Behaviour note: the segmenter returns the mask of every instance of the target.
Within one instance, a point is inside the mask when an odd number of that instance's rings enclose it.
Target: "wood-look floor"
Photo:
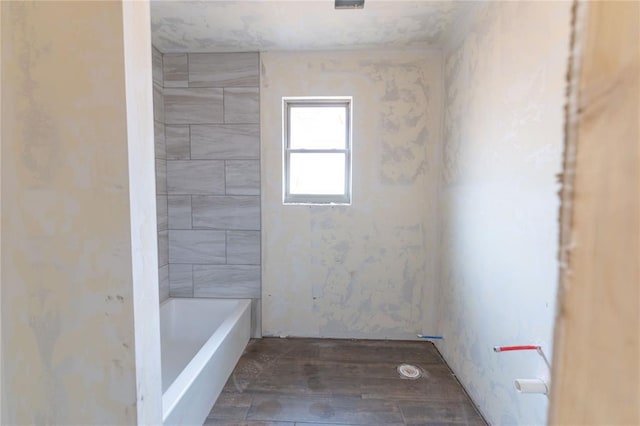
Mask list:
[[[313,339],[288,339],[267,338],[251,341],[231,376],[205,424],[210,425],[285,425],[289,426],[334,425],[437,425],[454,424],[485,425],[483,420],[433,345],[427,342],[372,341]],[[416,380],[400,379],[395,367],[402,363],[418,365],[423,371],[423,377]]]

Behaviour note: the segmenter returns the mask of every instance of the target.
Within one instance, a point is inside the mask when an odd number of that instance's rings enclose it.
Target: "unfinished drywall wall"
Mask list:
[[[515,378],[548,378],[550,374],[542,359],[534,352],[516,352],[497,354],[491,350],[494,345],[541,344],[548,357],[551,353],[557,283],[558,224],[559,204],[557,174],[561,172],[564,117],[563,113],[570,33],[570,2],[492,2],[480,6],[458,26],[462,31],[445,51],[445,107],[442,206],[442,279],[439,298],[440,331],[446,339],[437,345],[444,357],[490,424],[545,424],[548,400],[546,396],[517,394],[512,383]]]
[[[153,130],[151,114],[151,61],[147,2],[29,2],[2,2],[2,230],[2,348],[4,353],[3,386],[3,424],[159,424],[161,412],[159,380],[159,356],[155,206],[153,174]],[[145,360],[142,372],[136,366],[136,360]]]
[[[261,109],[262,190],[263,332],[267,335],[406,339],[435,326],[434,301],[436,238],[436,193],[440,161],[439,154],[441,111],[441,57],[439,51],[351,51],[304,53],[265,53],[261,55]],[[342,96],[353,96],[353,201],[351,206],[286,206],[282,204],[282,96]]]

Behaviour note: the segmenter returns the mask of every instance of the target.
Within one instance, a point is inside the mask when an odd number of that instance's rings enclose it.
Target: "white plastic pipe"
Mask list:
[[[541,379],[516,379],[514,383],[516,390],[521,393],[525,393],[548,394],[548,387],[545,381]]]

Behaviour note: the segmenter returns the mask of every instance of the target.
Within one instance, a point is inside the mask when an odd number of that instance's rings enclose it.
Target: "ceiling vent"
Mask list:
[[[363,9],[364,7],[364,0],[335,0],[335,9]]]

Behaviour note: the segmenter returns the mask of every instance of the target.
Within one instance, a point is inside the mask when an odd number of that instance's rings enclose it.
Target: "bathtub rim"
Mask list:
[[[182,370],[162,395],[162,415],[163,423],[167,419],[216,351],[220,346],[233,327],[239,320],[246,311],[251,309],[251,299],[203,298],[200,300],[207,301],[222,300],[238,302],[238,306],[233,311],[209,337]],[[170,297],[160,304],[161,307],[172,302],[174,300],[198,300],[197,298],[181,297]]]

